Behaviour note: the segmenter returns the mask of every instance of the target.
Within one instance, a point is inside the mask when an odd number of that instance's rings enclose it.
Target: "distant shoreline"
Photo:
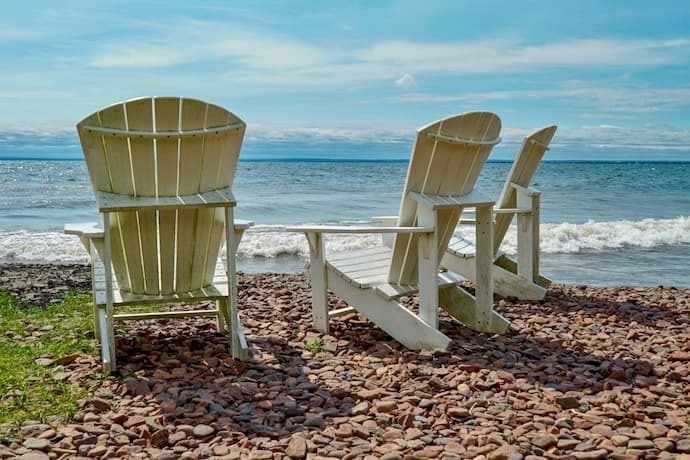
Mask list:
[[[408,159],[352,159],[344,158],[342,159],[330,158],[254,158],[244,159],[240,158],[239,163],[407,163]],[[613,160],[609,159],[605,160],[579,160],[545,159],[540,163],[561,163],[566,164],[570,163],[587,164],[657,164],[661,163],[666,164],[689,164],[690,160]],[[84,161],[83,158],[37,158],[3,157],[0,156],[0,161],[57,161],[80,162]],[[513,159],[489,159],[486,163],[512,163]]]

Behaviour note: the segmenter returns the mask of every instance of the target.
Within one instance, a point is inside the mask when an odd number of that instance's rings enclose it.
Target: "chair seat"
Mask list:
[[[335,273],[355,286],[362,289],[372,288],[380,295],[389,301],[403,296],[418,293],[418,285],[402,285],[387,282],[392,252],[391,248],[382,245],[371,248],[351,251],[335,255],[327,262],[328,267]],[[466,279],[459,275],[447,271],[439,273],[437,280],[439,287],[443,287],[455,284]]]
[[[456,237],[452,237],[448,245],[448,252],[456,256],[466,258],[470,257],[474,257],[476,250],[475,244],[473,242],[463,238]]]
[[[366,289],[387,282],[392,253],[391,248],[382,245],[371,248],[345,252],[331,256],[327,262],[329,267],[334,270],[337,274],[359,288]]]
[[[118,305],[145,304],[150,303],[185,301],[192,301],[196,299],[211,300],[227,298],[228,292],[227,274],[222,260],[220,257],[216,264],[213,283],[200,289],[187,292],[181,292],[159,295],[155,295],[135,294],[119,288],[117,281],[113,275],[112,279],[113,287],[113,304]],[[106,305],[105,267],[100,256],[94,263],[94,296],[96,305]]]

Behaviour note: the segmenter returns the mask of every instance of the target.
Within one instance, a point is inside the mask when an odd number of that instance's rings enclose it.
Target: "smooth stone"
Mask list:
[[[307,452],[307,443],[305,439],[299,436],[294,436],[290,441],[285,451],[286,455],[293,459],[305,459]]]
[[[208,425],[202,424],[198,425],[196,425],[193,429],[193,433],[195,437],[199,437],[200,438],[209,436],[214,434],[216,430],[212,427]]]
[[[22,444],[25,448],[35,450],[44,450],[50,445],[50,441],[47,439],[43,439],[31,437],[26,439]]]

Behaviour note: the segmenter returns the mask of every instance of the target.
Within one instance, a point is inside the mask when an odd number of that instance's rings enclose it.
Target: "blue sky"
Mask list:
[[[29,1],[4,3],[0,24],[0,131],[69,130],[78,119],[111,102],[147,95],[184,95],[205,99],[231,109],[248,123],[248,140],[397,140],[409,138],[417,127],[446,115],[479,109],[497,112],[504,122],[503,139],[515,141],[536,128],[549,124],[560,125],[555,144],[575,156],[602,158],[634,150],[638,156],[690,160],[690,9],[684,1],[442,1],[175,1]]]

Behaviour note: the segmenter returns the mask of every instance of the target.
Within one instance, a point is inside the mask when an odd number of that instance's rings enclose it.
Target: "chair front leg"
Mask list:
[[[238,333],[237,286],[236,276],[235,253],[239,244],[236,240],[236,235],[234,225],[234,215],[232,207],[225,207],[226,255],[226,266],[228,289],[227,306],[226,304],[228,328],[230,332],[231,346],[231,352],[234,359],[241,359],[241,346]],[[223,302],[220,302],[219,308],[223,307]]]
[[[328,297],[327,274],[325,251],[325,243],[322,233],[310,232],[305,234],[308,241],[310,252],[310,265],[309,272],[312,290],[312,309],[313,325],[316,329],[325,334],[329,333]]]
[[[537,282],[539,275],[539,250],[540,194],[532,189],[517,189],[517,208],[528,211],[518,213],[518,222],[517,275],[532,282]]]
[[[475,281],[476,317],[476,325],[479,330],[486,330],[490,327],[493,305],[493,290],[494,290],[492,273],[493,259],[493,205],[476,207],[476,243],[475,264],[476,276]]]
[[[438,233],[436,229],[433,233],[423,233],[418,235],[418,266],[419,304],[419,316],[434,329],[438,329],[438,313],[439,299],[437,279],[437,274],[439,267],[438,242]],[[420,204],[418,207],[418,225],[438,229],[438,215],[437,211]]]
[[[103,307],[99,307],[99,327],[101,330],[101,351],[103,363],[103,369],[104,373],[108,374],[116,369],[116,355],[114,335],[114,299],[113,284],[112,261],[111,255],[112,251],[112,241],[110,229],[110,213],[103,213],[104,237],[104,266],[106,297],[105,311],[103,313]]]

